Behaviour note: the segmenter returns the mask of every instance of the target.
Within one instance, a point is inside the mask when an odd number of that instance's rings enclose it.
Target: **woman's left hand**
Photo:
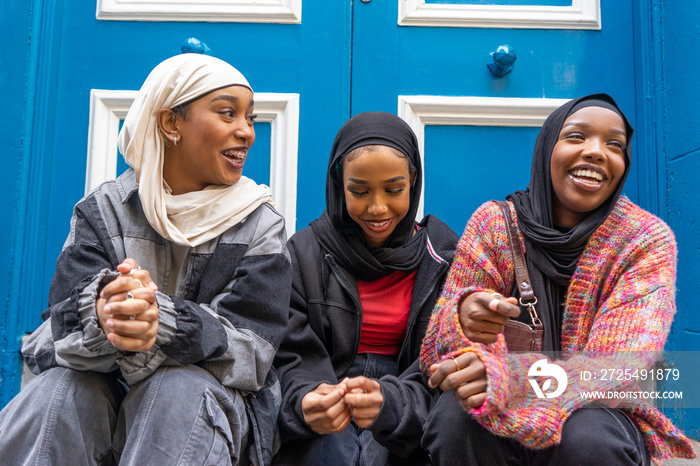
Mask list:
[[[344,398],[345,402],[349,407],[355,423],[359,428],[366,428],[373,423],[376,418],[383,403],[383,397],[379,382],[375,380],[362,376],[358,376],[347,381],[347,392]]]
[[[467,408],[477,408],[482,405],[486,397],[486,392],[488,385],[488,379],[484,363],[474,352],[467,352],[453,358],[448,359],[439,364],[435,364],[430,367],[431,375],[428,383],[431,388],[439,387],[443,391],[453,389],[453,395]]]

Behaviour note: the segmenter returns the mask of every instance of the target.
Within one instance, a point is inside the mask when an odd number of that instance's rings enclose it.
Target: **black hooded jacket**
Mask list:
[[[356,279],[336,261],[334,256],[323,251],[311,228],[307,227],[293,235],[288,244],[294,270],[288,331],[274,362],[282,383],[283,399],[279,422],[282,441],[319,436],[305,424],[301,407],[302,398],[321,383],[336,384],[344,378],[356,355],[360,339],[362,312]],[[423,424],[434,394],[427,386],[427,381],[420,372],[417,362],[423,337],[435,303],[453,258],[458,237],[449,227],[434,216],[427,215],[420,224],[421,229],[427,230],[428,240],[425,245],[428,250],[418,267],[410,310],[408,328],[398,359],[401,375],[397,377],[387,375],[380,379],[384,402],[377,418],[370,428],[377,440],[397,456],[407,456],[418,447]]]

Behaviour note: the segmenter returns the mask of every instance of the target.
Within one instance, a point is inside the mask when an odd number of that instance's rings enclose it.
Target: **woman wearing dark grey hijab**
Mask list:
[[[410,127],[397,116],[381,112],[366,112],[353,117],[340,129],[332,148],[327,177],[325,213],[309,227],[296,233],[288,242],[294,273],[288,330],[275,361],[282,382],[283,400],[279,423],[283,444],[275,464],[385,464],[428,463],[419,445],[430,393],[416,364],[424,331],[453,255],[458,235],[430,214],[417,224],[415,220],[420,198],[423,174],[416,137]]]

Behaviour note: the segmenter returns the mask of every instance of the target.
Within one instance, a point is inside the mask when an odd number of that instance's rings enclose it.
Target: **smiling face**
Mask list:
[[[161,127],[170,141],[177,137],[177,145],[169,144],[166,148],[163,176],[175,195],[201,190],[210,185],[233,185],[240,179],[248,151],[255,141],[253,106],[253,93],[249,88],[241,86],[230,86],[210,93],[190,103],[184,112],[174,112],[169,109],[162,110]]]
[[[591,106],[582,108],[568,117],[565,121],[551,155],[550,167],[553,190],[553,220],[557,226],[572,227],[579,223],[586,215],[604,203],[616,190],[625,172],[625,150],[627,142],[625,125],[621,117],[614,111],[600,107]]]
[[[410,190],[412,182],[408,159],[402,155],[398,155],[393,149],[386,146],[379,146],[373,151],[365,150],[351,160],[346,160],[343,165],[343,180],[344,192],[348,214],[361,228],[365,238],[371,247],[382,247],[409,210],[410,204]]]

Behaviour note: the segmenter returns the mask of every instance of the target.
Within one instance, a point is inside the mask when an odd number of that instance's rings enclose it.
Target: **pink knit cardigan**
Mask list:
[[[470,351],[476,353],[485,364],[489,381],[486,399],[481,408],[468,410],[479,423],[496,435],[515,439],[531,448],[546,448],[560,443],[564,423],[572,412],[591,402],[580,397],[580,391],[627,392],[635,389],[636,380],[601,380],[602,369],[640,369],[652,366],[655,352],[663,349],[675,312],[676,244],[672,231],[664,222],[622,197],[606,221],[593,233],[573,275],[566,297],[565,310],[562,322],[561,357],[555,361],[568,374],[569,386],[560,397],[539,399],[528,381],[528,369],[536,362],[546,357],[540,353],[508,353],[502,335],[497,342],[489,345],[471,342],[464,335],[459,324],[457,305],[462,298],[476,291],[498,292],[509,297],[514,287],[514,271],[502,213],[496,202],[486,202],[472,216],[458,245],[457,254],[431,319],[421,350],[421,368],[426,375],[431,364]],[[625,410],[638,426],[645,437],[648,449],[655,460],[672,457],[694,458],[695,454],[689,441],[662,413],[642,400],[619,399],[612,405]],[[595,380],[581,381],[582,370],[600,374]]]

